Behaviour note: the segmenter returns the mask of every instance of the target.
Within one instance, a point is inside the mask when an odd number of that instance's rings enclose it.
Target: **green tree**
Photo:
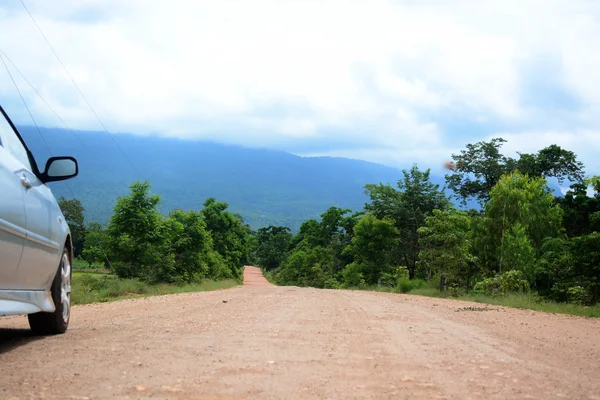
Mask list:
[[[600,196],[589,197],[587,191],[587,185],[579,183],[571,185],[570,190],[566,193],[564,197],[555,198],[558,205],[559,204],[563,211],[563,225],[569,237],[575,237],[590,233],[598,229],[594,224],[595,217],[594,214],[600,212]]]
[[[503,246],[501,248],[501,258],[506,270],[516,270],[521,272],[530,285],[534,284],[536,280],[536,263],[537,265],[536,253],[528,237],[525,227],[519,223],[515,223],[505,234]]]
[[[574,268],[574,260],[571,249],[572,243],[570,239],[564,236],[545,238],[542,248],[541,255],[537,263],[537,285],[538,293],[544,296],[551,296],[558,301],[568,301],[567,292],[568,288],[574,285],[574,277],[576,274]]]
[[[228,204],[224,202],[218,202],[215,198],[210,198],[205,201],[202,213],[206,226],[212,237],[214,249],[223,257],[231,273],[231,276],[237,279],[242,279],[243,264],[248,258],[249,249],[248,244],[248,230],[240,216],[235,215],[228,211]]]
[[[598,176],[593,176],[587,179],[586,179],[585,183],[588,185],[592,186],[595,192],[595,197],[600,197],[600,175]]]
[[[418,256],[420,249],[418,229],[425,224],[425,219],[435,209],[446,210],[451,204],[439,186],[430,181],[430,170],[420,171],[415,164],[410,171],[403,170],[403,179],[397,182],[398,190],[386,185],[366,185],[365,189],[372,202],[365,205],[365,210],[372,213],[379,219],[386,218],[393,220],[395,226],[399,233],[399,246],[397,246],[396,261],[397,265],[405,265],[408,269],[410,278],[414,279]]]
[[[555,177],[560,183],[567,179],[574,182],[582,182],[584,174],[582,163],[578,161],[575,154],[556,145],[552,145],[541,150],[534,154],[526,154],[518,153],[519,158],[515,159],[502,155],[500,150],[506,140],[499,138],[495,138],[487,142],[483,141],[472,144],[468,144],[466,149],[457,154],[452,155],[455,167],[454,171],[446,176],[447,187],[454,192],[455,196],[465,204],[468,199],[476,199],[481,205],[489,200],[491,190],[500,180],[503,175],[517,171],[532,177]]]
[[[75,257],[80,257],[83,252],[86,232],[84,220],[84,208],[80,200],[76,199],[67,199],[61,196],[58,200],[58,204],[62,211],[66,221],[68,224],[72,235],[73,251]]]
[[[419,241],[421,248],[419,255],[419,264],[424,269],[428,279],[434,274],[445,275],[450,281],[458,283],[469,291],[474,277],[478,271],[479,267],[477,260],[472,254],[471,249],[473,236],[472,219],[467,213],[451,209],[444,211],[435,209],[430,216],[426,217],[425,225],[419,228],[418,232],[420,236]]]
[[[163,282],[173,282],[177,283],[192,282],[199,282],[206,278],[219,279],[231,277],[221,257],[214,250],[210,233],[206,229],[206,225],[200,212],[194,211],[185,212],[181,210],[173,210],[165,221],[166,233],[169,237],[170,251],[174,256],[175,263],[163,265],[159,272],[159,280]]]
[[[577,285],[583,287],[587,293],[587,298],[583,303],[594,304],[600,302],[600,232],[595,232],[588,235],[583,235],[572,240],[571,253],[573,257],[573,286]]]
[[[390,273],[393,269],[396,249],[398,245],[398,240],[399,232],[391,219],[379,219],[371,214],[367,214],[358,222],[354,229],[354,236],[344,252],[353,256],[354,261],[367,284],[372,284],[377,283],[381,273]]]
[[[284,227],[271,226],[264,228],[260,228],[257,233],[258,244],[256,253],[260,267],[266,270],[272,270],[277,268],[280,266],[287,256],[292,236],[288,227]]]
[[[301,246],[304,248],[313,248],[319,245],[320,237],[320,223],[315,219],[310,219],[305,221],[300,225],[299,232],[292,238],[291,243],[291,247],[294,248]]]
[[[503,272],[515,268],[515,263],[522,266],[521,262],[507,256],[517,249],[523,250],[522,257],[528,257],[528,246],[531,246],[535,260],[540,257],[543,243],[546,238],[558,236],[561,231],[562,213],[560,207],[555,204],[553,196],[547,189],[545,178],[532,178],[517,172],[502,177],[498,183],[490,192],[490,200],[486,203],[484,218],[476,235],[479,239],[479,255],[491,271]],[[522,271],[530,277],[530,273]]]
[[[110,262],[108,257],[109,239],[107,234],[100,223],[95,222],[91,222],[87,227],[82,257],[88,264],[91,267],[94,263],[99,262],[103,263],[105,267],[110,268]]]
[[[160,200],[159,195],[149,195],[150,183],[135,182],[130,187],[131,191],[129,195],[119,197],[114,207],[114,213],[111,217],[107,229],[111,258],[119,264],[113,262],[113,268],[120,277],[137,277],[148,280],[154,279],[159,268],[165,268],[165,264],[174,263],[169,252],[162,217],[157,210]]]
[[[291,242],[292,253],[298,251],[311,252],[315,247],[320,247],[329,253],[329,258],[327,263],[321,263],[322,266],[326,265],[328,269],[324,271],[328,280],[328,287],[336,286],[340,278],[339,274],[347,264],[351,263],[353,259],[352,255],[348,253],[344,253],[344,250],[350,243],[354,233],[354,228],[360,219],[364,215],[363,211],[350,214],[350,210],[337,207],[331,207],[321,215],[321,220],[319,221],[312,219],[306,221],[301,225],[300,230],[294,237]]]
[[[342,222],[344,219],[344,215],[352,211],[348,209],[342,209],[338,207],[330,207],[325,213],[321,214],[321,219],[319,233],[319,244],[324,247],[330,244],[334,236],[338,235],[342,233]]]
[[[330,253],[322,247],[318,246],[309,250],[300,250],[296,251],[289,256],[283,264],[276,278],[278,284],[283,285],[291,285],[315,287],[320,288],[329,287],[328,284],[331,280],[326,271],[331,269],[329,265],[332,261]]]

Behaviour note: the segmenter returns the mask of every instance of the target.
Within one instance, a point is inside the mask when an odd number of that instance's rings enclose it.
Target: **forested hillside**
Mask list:
[[[302,224],[298,233],[294,235],[284,227],[271,226],[258,230],[256,255],[260,265],[278,284],[334,288],[386,286],[405,293],[419,287],[437,288],[458,295],[462,293],[479,293],[492,296],[501,296],[511,293],[531,293],[558,301],[588,305],[600,302],[600,177],[585,178],[584,168],[573,153],[556,146],[547,147],[534,154],[521,154],[516,158],[504,156],[501,151],[504,140],[499,139],[472,144],[453,158],[446,180],[460,202],[474,199],[482,206],[480,210],[459,211],[438,184],[432,182],[429,171],[416,166],[406,171],[396,185],[368,184],[366,188],[370,198],[361,211],[355,212],[335,205],[322,214],[320,219],[309,219]],[[571,183],[571,189],[565,197],[555,197],[547,182],[547,178]],[[594,188],[594,197],[587,196],[588,184]]]
[[[502,155],[502,138],[472,144],[452,158],[446,180],[458,203],[476,200],[482,207],[463,212],[457,208],[439,184],[432,182],[429,170],[422,170],[416,165],[404,171],[396,184],[371,183],[363,186],[368,198],[359,211],[332,205],[317,219],[306,219],[294,235],[288,227],[272,225],[253,230],[241,215],[230,211],[226,202],[211,197],[198,200],[202,205],[194,210],[171,209],[166,216],[158,212],[162,198],[146,183],[137,182],[131,185],[129,194],[117,198],[106,229],[97,223],[84,223],[84,208],[79,200],[59,199],[74,236],[75,255],[92,264],[101,262],[120,277],[134,277],[153,282],[194,282],[206,279],[240,278],[242,265],[257,262],[278,284],[334,288],[389,287],[405,293],[424,286],[453,294],[476,293],[491,296],[502,296],[512,293],[530,293],[557,301],[589,306],[600,302],[600,177],[586,177],[583,165],[572,152],[553,145],[532,154],[519,154],[516,159]],[[556,197],[547,184],[547,178],[570,183],[571,190],[563,197]],[[588,196],[590,186],[596,194]]]

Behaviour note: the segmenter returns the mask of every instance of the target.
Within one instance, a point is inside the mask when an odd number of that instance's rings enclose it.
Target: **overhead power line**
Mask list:
[[[137,174],[143,179],[143,176],[136,167],[119,145],[115,138],[108,130],[77,84],[60,58],[47,38],[31,13],[27,7],[23,0],[19,0],[24,8],[48,46],[77,90],[80,95],[83,99],[102,127],[105,132],[110,136],[116,146],[126,159],[132,167]]]
[[[42,141],[51,156],[53,156],[53,152],[42,134],[37,122],[33,116],[27,103],[24,98],[9,68],[5,61],[5,58],[8,59],[5,54],[1,49],[0,51],[0,59],[6,70],[11,80],[31,118]],[[76,198],[73,191],[68,182],[64,182],[73,199]],[[12,63],[13,62],[9,60]]]
[[[31,112],[12,74],[6,63],[3,55],[1,55],[5,53],[1,53],[0,58],[5,68],[22,101],[38,132],[45,146],[48,150],[51,156],[53,156],[53,153],[41,132],[37,123]]]
[[[79,141],[83,147],[87,148],[94,157],[99,164],[105,167],[113,176],[119,180],[118,176],[99,159],[95,152],[90,150],[88,146],[84,143],[80,136],[75,133],[63,119],[46,100],[13,62],[9,56],[0,48],[0,57],[2,57],[8,61],[21,77],[29,86],[44,103],[48,108],[72,134]],[[38,127],[38,131],[43,140],[45,140],[43,136]],[[10,72],[7,68],[7,71],[10,76]],[[37,126],[34,119],[34,124]],[[17,85],[14,86],[18,89]],[[14,79],[12,83],[15,83]]]

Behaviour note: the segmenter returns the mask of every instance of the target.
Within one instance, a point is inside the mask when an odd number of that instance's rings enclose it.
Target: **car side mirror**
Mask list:
[[[41,179],[44,183],[69,179],[78,175],[78,164],[75,158],[71,157],[51,157],[47,162],[43,173]]]

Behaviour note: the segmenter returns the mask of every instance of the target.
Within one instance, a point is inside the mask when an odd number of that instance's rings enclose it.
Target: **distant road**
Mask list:
[[[243,282],[244,286],[253,287],[272,286],[272,284],[265,279],[260,268],[251,266],[246,266],[244,269],[244,275]]]
[[[600,320],[556,315],[462,302],[405,295],[274,286],[266,285],[258,269],[246,268],[246,286],[222,291],[174,295],[74,307],[72,326],[65,335],[37,339],[29,335],[25,317],[0,318],[0,398],[90,399],[123,398],[184,399],[188,398],[343,399],[353,398],[470,399],[600,399]],[[489,311],[464,307],[490,307]]]

